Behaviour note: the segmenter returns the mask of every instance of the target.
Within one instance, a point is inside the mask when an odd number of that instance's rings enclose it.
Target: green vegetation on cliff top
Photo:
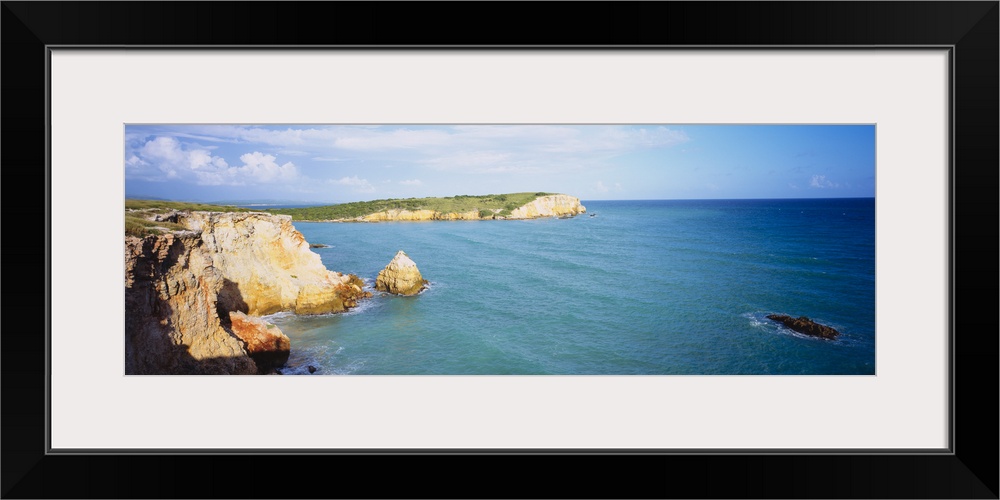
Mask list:
[[[499,210],[499,215],[509,215],[511,211],[533,201],[539,197],[554,194],[541,192],[527,193],[494,194],[475,196],[461,195],[450,197],[438,197],[395,199],[387,199],[323,206],[288,209],[267,209],[268,213],[291,215],[294,220],[331,220],[355,218],[392,209],[421,210],[431,210],[443,213],[454,213],[478,211],[481,217],[491,216],[493,210]]]
[[[154,213],[163,213],[173,211],[203,211],[226,212],[244,212],[251,211],[250,209],[226,205],[216,205],[200,203],[178,202],[172,201],[156,200],[125,199],[125,210],[144,210]]]
[[[156,214],[164,214],[175,211],[204,211],[227,212],[238,212],[251,211],[240,207],[159,200],[125,199],[125,234],[140,237],[152,234],[161,234],[164,230],[173,231],[186,229],[184,225],[165,221],[156,221],[151,218]]]
[[[495,213],[502,216],[510,215],[511,211],[533,201],[539,197],[554,194],[542,192],[523,192],[517,193],[480,195],[476,196],[460,195],[449,197],[437,197],[394,199],[387,199],[322,206],[299,208],[267,209],[262,210],[267,213],[290,215],[296,220],[308,221],[350,219],[392,209],[421,210],[431,210],[443,213],[455,213],[477,211],[482,218],[490,218]],[[261,211],[236,206],[156,200],[125,199],[127,229],[136,235],[147,234],[156,230],[149,230],[154,226],[173,228],[169,223],[155,223],[137,215],[129,215],[127,211],[136,210],[150,214],[161,214],[173,211],[197,211],[238,212]]]

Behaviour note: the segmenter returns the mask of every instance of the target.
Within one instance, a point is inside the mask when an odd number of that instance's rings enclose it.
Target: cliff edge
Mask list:
[[[586,212],[586,208],[582,204],[578,198],[562,194],[540,196],[525,204],[508,210],[500,209],[480,209],[457,212],[445,212],[428,209],[405,209],[393,208],[361,216],[334,220],[341,222],[371,222],[404,221],[461,220],[479,220],[490,219],[507,220],[530,219],[546,217],[572,217]]]
[[[581,204],[579,198],[561,194],[538,197],[533,201],[526,204],[511,211],[511,215],[506,218],[511,219],[527,219],[543,217],[561,217],[574,216],[586,212],[586,208]]]
[[[258,361],[287,355],[288,345],[282,332],[243,315],[258,316],[281,311],[293,311],[301,315],[345,311],[367,295],[359,278],[327,270],[300,233],[292,226],[290,217],[258,213],[189,212],[178,215],[177,222],[188,229],[158,234],[125,237],[125,374],[243,374],[264,373],[274,365]],[[245,327],[248,320],[255,324],[254,328]]]

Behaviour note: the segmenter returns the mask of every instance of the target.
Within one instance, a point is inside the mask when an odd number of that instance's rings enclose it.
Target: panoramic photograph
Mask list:
[[[124,370],[126,375],[870,375],[876,374],[875,234],[876,130],[875,125],[503,124],[491,125],[129,124],[124,127]]]

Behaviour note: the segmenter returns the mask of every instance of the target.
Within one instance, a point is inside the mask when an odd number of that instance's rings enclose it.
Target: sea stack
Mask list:
[[[414,261],[409,258],[405,252],[399,250],[390,263],[378,274],[375,286],[376,290],[402,295],[415,295],[425,287],[428,281],[423,279]]]

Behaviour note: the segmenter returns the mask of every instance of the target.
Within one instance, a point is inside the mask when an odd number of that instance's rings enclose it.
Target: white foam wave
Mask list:
[[[295,313],[291,311],[283,311],[279,312],[259,317],[268,322],[272,322],[272,320],[281,320],[279,319],[295,316]]]

